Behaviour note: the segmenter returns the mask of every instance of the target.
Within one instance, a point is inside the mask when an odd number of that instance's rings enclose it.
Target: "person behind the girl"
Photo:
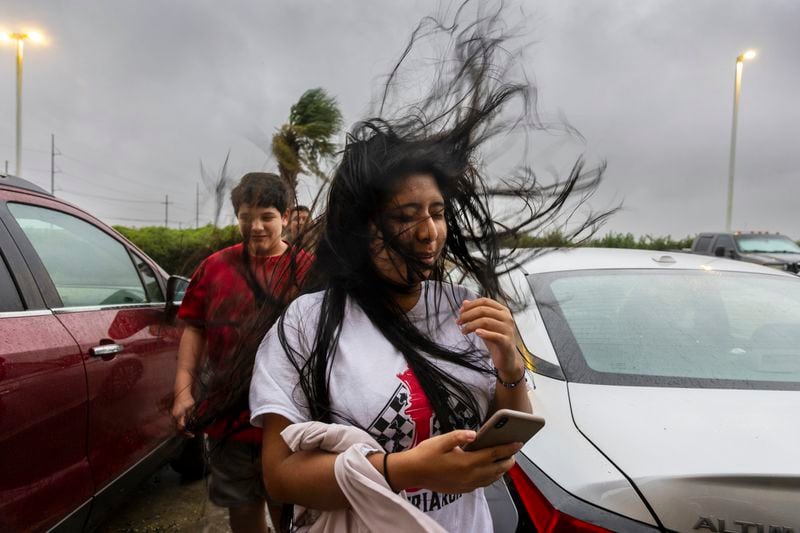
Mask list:
[[[214,504],[228,508],[231,529],[235,532],[267,532],[264,507],[267,497],[261,474],[261,430],[250,425],[246,405],[240,405],[225,416],[211,419],[203,427],[192,427],[198,411],[214,411],[216,403],[224,402],[222,395],[206,396],[203,389],[243,355],[235,351],[237,341],[247,333],[245,322],[261,308],[282,308],[312,258],[299,250],[296,256],[281,236],[287,221],[287,185],[273,173],[253,172],[244,175],[231,192],[231,199],[243,242],[216,252],[202,262],[193,275],[177,316],[186,322],[179,349],[172,413],[179,430],[189,433],[201,429],[206,433],[210,471],[209,497]],[[270,505],[273,520],[280,520],[280,506]],[[199,404],[194,402],[199,393]]]
[[[294,244],[302,233],[311,216],[310,207],[303,205],[296,205],[290,208],[288,223],[286,230],[286,236],[288,241]]]

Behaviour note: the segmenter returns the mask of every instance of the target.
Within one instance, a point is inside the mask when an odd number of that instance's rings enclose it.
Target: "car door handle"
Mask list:
[[[100,357],[104,359],[111,359],[117,354],[121,353],[125,349],[122,345],[113,343],[111,344],[103,344],[98,346],[92,347],[89,351],[90,356]]]

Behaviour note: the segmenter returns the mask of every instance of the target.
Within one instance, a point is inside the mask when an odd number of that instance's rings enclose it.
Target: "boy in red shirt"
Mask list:
[[[184,432],[187,412],[196,404],[192,393],[199,374],[214,375],[234,353],[240,335],[239,328],[246,319],[254,315],[259,306],[292,290],[285,285],[290,278],[300,280],[310,264],[310,256],[299,250],[295,258],[295,266],[291,265],[289,245],[280,238],[288,220],[287,202],[288,192],[286,185],[277,175],[266,173],[248,173],[231,192],[231,199],[244,242],[221,250],[205,259],[196,270],[182,302],[178,316],[187,323],[180,342],[172,412],[179,429]],[[230,527],[234,533],[267,531],[264,506],[267,497],[261,470],[261,429],[249,425],[249,411],[244,411],[234,420],[221,420],[206,429],[211,477],[209,495],[212,502],[229,510]],[[279,506],[269,506],[274,521],[279,515]]]

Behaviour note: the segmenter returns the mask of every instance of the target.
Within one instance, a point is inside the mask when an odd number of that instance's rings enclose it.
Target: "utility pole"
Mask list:
[[[51,194],[55,195],[54,194],[54,176],[55,172],[54,165],[55,152],[54,139],[54,134],[51,133]]]
[[[199,228],[199,181],[196,185],[196,229]]]
[[[165,202],[163,202],[165,206],[165,227],[168,227],[168,207],[170,203],[168,198],[168,194],[166,195],[165,196]]]
[[[56,155],[61,155],[61,152],[56,153],[54,141],[54,134],[51,134],[51,194],[55,195],[54,194],[54,176],[56,172],[55,167],[54,161]]]

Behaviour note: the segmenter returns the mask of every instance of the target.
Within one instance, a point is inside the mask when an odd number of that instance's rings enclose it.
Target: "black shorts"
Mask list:
[[[230,439],[220,440],[206,437],[206,448],[210,473],[209,492],[209,498],[215,505],[228,508],[258,503],[263,503],[268,499],[263,480],[261,462],[261,445],[236,441]]]

